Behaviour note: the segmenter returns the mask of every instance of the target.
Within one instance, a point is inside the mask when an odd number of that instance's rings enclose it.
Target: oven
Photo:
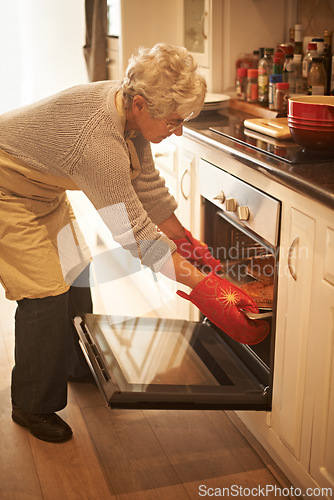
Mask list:
[[[260,310],[270,325],[270,333],[264,341],[255,346],[242,345],[234,341],[205,318],[198,321],[145,317],[132,318],[112,315],[79,314],[74,320],[83,352],[108,406],[112,408],[183,409],[228,409],[269,410],[271,406],[271,396],[275,331],[275,297],[277,282],[278,241],[280,205],[278,201],[255,189],[206,161],[200,160],[200,181],[205,219],[205,238],[215,256],[220,257],[222,264],[222,275],[240,286],[246,286],[259,281],[259,272],[267,278],[272,295],[266,294],[266,304],[262,303]]]
[[[219,274],[248,293],[256,303],[260,311],[256,318],[267,321],[270,327],[268,336],[260,343],[250,346],[241,344],[231,339],[222,331],[221,336],[236,354],[261,380],[267,391],[271,395],[273,374],[275,337],[276,305],[278,278],[279,243],[281,206],[280,201],[218,167],[202,159],[199,168],[199,185],[203,204],[204,238],[215,258],[220,260],[222,268]],[[254,316],[249,314],[250,319]]]

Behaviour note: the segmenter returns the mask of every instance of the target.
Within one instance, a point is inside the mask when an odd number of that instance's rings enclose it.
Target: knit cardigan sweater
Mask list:
[[[141,173],[133,180],[130,176],[130,158],[128,148],[124,138],[124,125],[116,109],[115,98],[120,82],[103,81],[76,86],[32,104],[4,114],[0,118],[0,148],[17,158],[33,169],[53,175],[68,178],[81,190],[86,194],[110,230],[115,240],[153,270],[157,272],[176,248],[175,244],[163,234],[157,231],[156,226],[168,218],[175,211],[177,204],[165,185],[154,165],[150,144],[140,133],[133,140],[141,167]]]

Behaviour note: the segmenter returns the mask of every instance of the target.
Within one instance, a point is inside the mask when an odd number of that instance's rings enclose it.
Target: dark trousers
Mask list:
[[[21,408],[33,413],[52,413],[60,410],[67,405],[67,384],[69,376],[78,377],[88,375],[90,371],[78,342],[78,336],[71,319],[79,312],[92,312],[92,305],[91,294],[89,286],[71,286],[69,290],[61,295],[35,299],[23,299],[18,302],[15,318],[15,365],[12,372],[12,401]],[[79,285],[87,284],[88,271],[74,284]]]

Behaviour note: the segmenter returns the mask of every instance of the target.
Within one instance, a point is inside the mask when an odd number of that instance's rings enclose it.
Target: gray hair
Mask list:
[[[153,118],[164,118],[176,112],[184,120],[192,111],[194,117],[198,115],[203,107],[207,86],[204,78],[196,72],[197,66],[193,58],[185,48],[159,43],[150,49],[144,48],[139,48],[138,53],[130,58],[122,86],[126,109],[130,108],[135,95],[141,95],[147,102],[148,110]]]

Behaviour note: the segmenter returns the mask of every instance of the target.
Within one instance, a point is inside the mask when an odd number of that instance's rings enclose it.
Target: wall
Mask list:
[[[334,0],[298,0],[298,20],[303,26],[305,36],[322,36],[325,30],[330,30],[334,31]]]
[[[234,89],[235,68],[235,64],[240,54],[250,54],[261,47],[275,47],[279,43],[285,42],[289,40],[289,28],[295,24],[297,19],[297,0],[223,0],[223,18],[222,22],[223,30],[223,57],[224,63],[223,86],[223,91]]]
[[[88,81],[82,47],[85,42],[85,23],[84,0],[0,0],[0,54],[1,66],[0,91],[0,113],[24,105],[71,86]]]
[[[334,30],[334,0],[227,0],[223,0],[223,55],[224,61],[223,90],[234,89],[235,62],[241,53],[251,53],[260,47],[275,47],[278,43],[289,41],[289,30],[297,23],[303,24],[303,33],[305,37],[323,36],[324,30]]]

